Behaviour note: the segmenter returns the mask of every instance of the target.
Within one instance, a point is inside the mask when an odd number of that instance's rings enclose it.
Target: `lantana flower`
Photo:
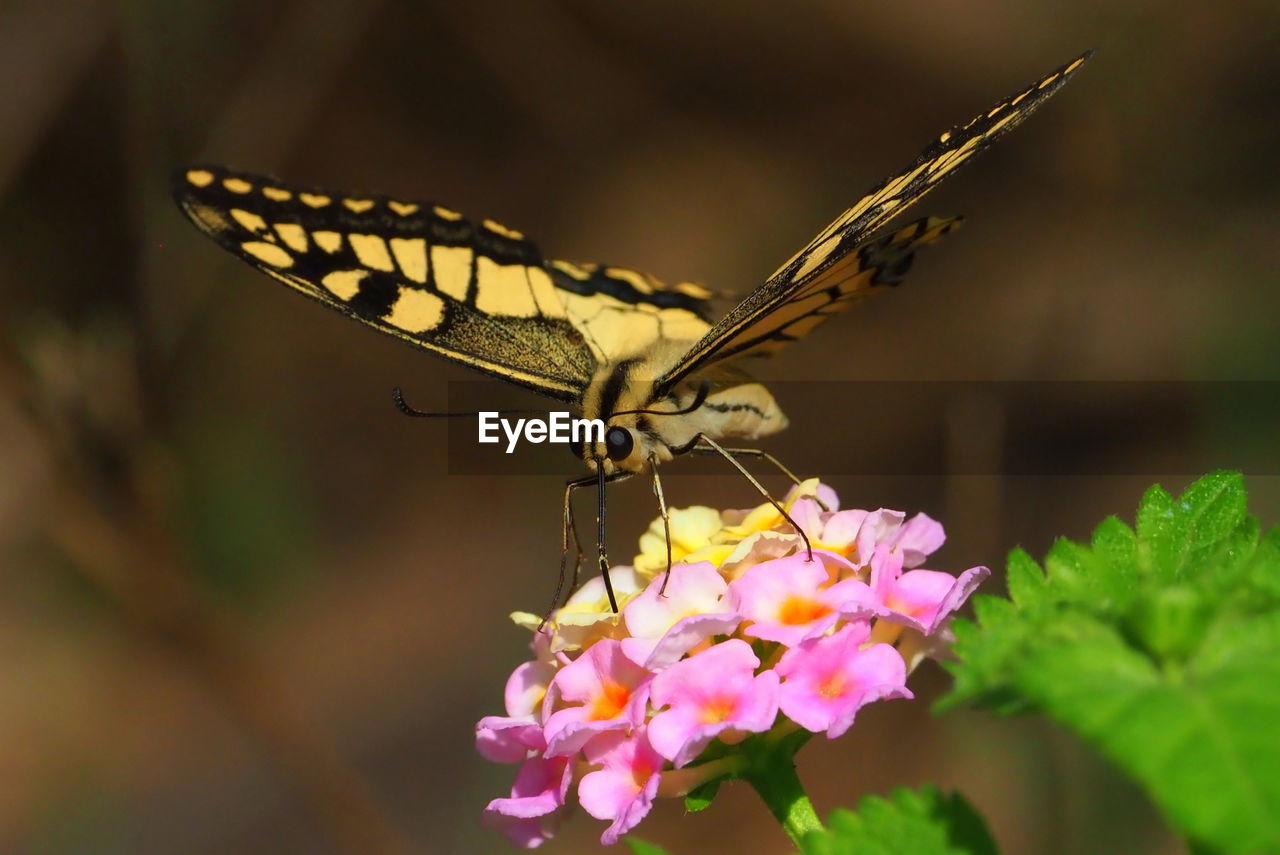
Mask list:
[[[511,617],[532,632],[533,658],[514,669],[505,691],[506,715],[481,718],[476,730],[477,751],[494,762],[520,764],[511,794],[488,803],[484,819],[522,847],[535,847],[551,837],[574,798],[590,816],[609,822],[600,839],[609,845],[636,826],[659,798],[678,797],[713,781],[742,777],[769,799],[759,777],[770,759],[775,772],[794,774],[791,756],[812,734],[841,737],[867,703],[912,697],[906,678],[923,659],[947,651],[950,618],[990,571],[981,566],[957,575],[919,568],[946,539],[941,525],[922,513],[910,518],[896,510],[841,510],[833,489],[812,479],[791,490],[782,504],[800,532],[770,503],[746,510],[671,509],[673,565],[668,575],[662,520],[657,520],[642,537],[634,565],[610,570],[621,613],[612,612],[601,580],[591,578],[546,620],[525,612]]]

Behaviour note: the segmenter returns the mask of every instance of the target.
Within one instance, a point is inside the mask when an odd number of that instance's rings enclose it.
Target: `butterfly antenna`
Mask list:
[[[397,410],[405,416],[420,418],[438,418],[477,417],[478,413],[474,411],[460,412],[426,412],[418,410],[407,403],[401,388],[397,386],[393,388],[392,393],[393,402]],[[502,410],[497,412],[501,415],[522,415],[541,414],[542,410]]]

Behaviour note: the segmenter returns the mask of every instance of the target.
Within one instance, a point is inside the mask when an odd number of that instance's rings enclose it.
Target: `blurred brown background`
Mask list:
[[[929,380],[1277,380],[1280,6],[1267,2],[853,4],[828,0],[784,4],[527,2],[397,3],[370,1],[196,3],[7,0],[0,16],[0,592],[0,853],[502,852],[505,842],[476,823],[484,802],[508,789],[511,770],[482,762],[470,748],[473,720],[500,709],[502,683],[528,639],[504,619],[509,610],[544,608],[557,560],[559,480],[546,476],[447,476],[445,426],[398,417],[387,393],[399,383],[420,408],[444,406],[448,383],[470,375],[305,302],[221,252],[181,218],[166,190],[174,166],[203,159],[303,182],[431,199],[526,230],[552,256],[608,261],[745,293],[839,211],[936,135],[1090,46],[1098,56],[1037,115],[921,206],[922,211],[969,214],[967,227],[920,261],[903,289],[875,300],[760,370],[765,378]],[[932,666],[914,677],[921,700],[869,709],[846,739],[809,747],[800,765],[820,811],[896,785],[933,781],[960,788],[983,810],[1007,853],[1178,853],[1144,798],[1066,736],[1037,721],[926,712],[946,681]],[[1207,403],[1201,418],[1167,418],[1158,401],[1135,396],[1082,422],[1118,474],[1110,477],[834,476],[846,505],[924,510],[945,521],[952,538],[932,566],[998,565],[1016,543],[1040,556],[1057,534],[1081,538],[1107,513],[1130,517],[1164,444],[1209,443],[1228,467],[1241,447],[1273,443],[1276,423]],[[788,843],[746,789],[730,786],[711,810],[686,818],[676,802],[662,803],[639,831],[676,852],[788,852]],[[786,397],[791,419],[838,449],[859,439],[859,425],[913,426],[868,400],[810,400]],[[979,399],[954,412],[955,471],[999,471],[1003,422]],[[654,512],[647,486],[632,483],[611,492],[611,552],[624,562]],[[753,505],[751,490],[732,476],[679,475],[673,465],[666,490],[673,504]],[[548,852],[596,851],[600,824],[579,814]],[[1280,520],[1280,483],[1259,473],[1247,481],[1264,522]]]

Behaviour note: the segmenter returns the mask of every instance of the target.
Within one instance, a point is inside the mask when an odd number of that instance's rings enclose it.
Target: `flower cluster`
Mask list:
[[[718,511],[702,507],[671,510],[672,571],[665,575],[667,545],[661,519],[642,536],[633,567],[613,567],[611,577],[622,612],[613,614],[600,578],[589,580],[540,628],[540,617],[517,612],[515,622],[532,629],[534,658],[515,669],[505,689],[506,716],[488,716],[477,724],[477,750],[489,760],[520,764],[510,796],[491,801],[484,817],[522,847],[535,847],[551,836],[570,803],[569,792],[576,780],[577,802],[594,818],[610,821],[601,841],[609,845],[641,821],[659,796],[682,796],[701,784],[740,773],[743,760],[735,747],[747,740],[778,739],[801,730],[836,738],[849,729],[862,706],[877,700],[911,697],[905,678],[924,657],[946,650],[949,617],[990,572],[979,566],[956,575],[918,568],[944,541],[942,526],[922,513],[908,520],[900,511],[839,510],[835,492],[814,480],[793,489],[783,505],[813,546],[810,556],[800,535],[770,503],[748,511]]]

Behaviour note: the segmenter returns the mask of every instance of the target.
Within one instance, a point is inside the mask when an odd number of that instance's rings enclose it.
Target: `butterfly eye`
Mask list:
[[[628,429],[615,426],[608,429],[605,437],[605,441],[608,457],[615,462],[626,459],[632,452],[634,445],[632,434]]]

